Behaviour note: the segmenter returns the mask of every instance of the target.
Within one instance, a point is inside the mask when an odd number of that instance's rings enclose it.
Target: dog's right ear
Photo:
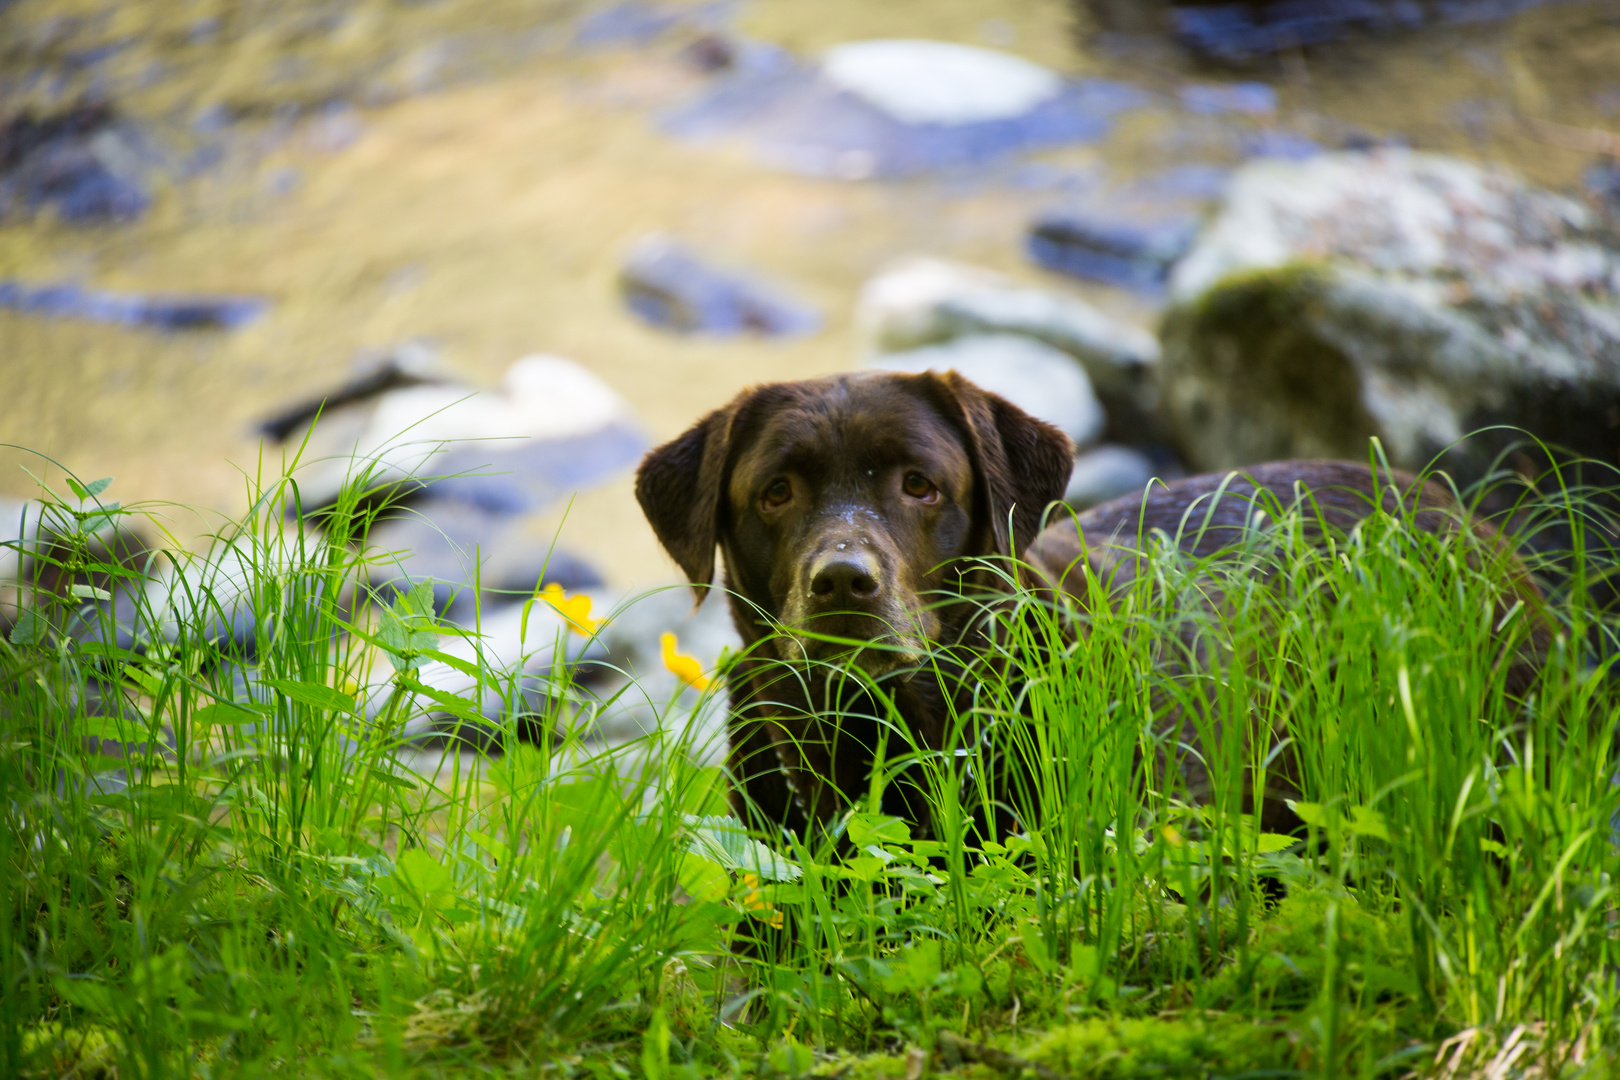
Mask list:
[[[712,583],[726,469],[737,402],[708,414],[681,436],[647,453],[637,471],[635,494],[658,540],[686,575],[700,603],[708,586]]]

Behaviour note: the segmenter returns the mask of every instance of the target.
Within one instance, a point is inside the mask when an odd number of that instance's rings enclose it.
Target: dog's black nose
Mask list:
[[[876,575],[876,568],[869,560],[856,557],[841,557],[830,561],[817,569],[810,583],[811,594],[824,604],[831,606],[872,601],[880,592],[880,584]]]

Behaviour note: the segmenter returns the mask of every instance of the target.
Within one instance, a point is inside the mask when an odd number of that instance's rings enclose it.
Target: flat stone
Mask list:
[[[235,329],[259,319],[270,307],[268,299],[238,296],[135,294],[92,290],[69,284],[31,286],[14,280],[0,282],[0,307],[43,316],[144,327],[168,331]]]
[[[786,296],[781,290],[744,272],[723,270],[697,257],[670,236],[654,235],[642,239],[631,250],[621,272],[621,285],[629,308],[649,324],[681,332],[728,336],[750,333],[766,336],[802,336],[818,331],[823,320],[815,310]]]
[[[822,70],[827,81],[906,124],[958,125],[1019,117],[1060,94],[1064,82],[1055,72],[1009,53],[940,41],[895,39],[852,42],[829,49],[822,57]]]
[[[954,370],[982,388],[1003,397],[1026,412],[1061,429],[1080,447],[1095,441],[1103,432],[1107,419],[1083,368],[1073,357],[1032,338],[1005,334],[987,334],[956,338],[944,344],[876,357],[867,364],[873,369],[912,373]]]

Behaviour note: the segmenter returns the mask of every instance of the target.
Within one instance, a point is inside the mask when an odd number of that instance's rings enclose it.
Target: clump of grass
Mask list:
[[[1152,544],[1128,590],[1078,609],[1009,585],[983,615],[994,627],[946,753],[912,745],[893,712],[867,718],[888,734],[868,797],[822,834],[752,833],[729,813],[725,777],[701,765],[696,732],[676,724],[624,747],[603,747],[588,736],[595,703],[565,662],[553,665],[533,743],[518,738],[522,672],[440,647],[458,634],[409,593],[379,609],[366,600],[364,536],[375,501],[350,491],[314,530],[285,513],[296,489],[276,481],[218,541],[235,549],[253,619],[251,659],[223,633],[224,592],[205,574],[185,600],[161,605],[121,566],[87,563],[94,531],[121,513],[88,484],[50,503],[61,592],[35,596],[0,653],[0,988],[0,1075],[495,1072],[671,1077],[1019,1069],[1060,1076],[1464,1073],[1498,1064],[1551,1076],[1612,1067],[1615,1047],[1615,694],[1595,646],[1610,632],[1575,575],[1544,613],[1500,603],[1511,566],[1466,528],[1436,535],[1399,516],[1376,516],[1347,536],[1313,539],[1306,510],[1278,507],[1242,552],[1202,563]],[[490,688],[506,701],[505,753],[404,754],[406,724],[426,711],[479,722]],[[1509,693],[1506,663],[1529,643],[1543,618],[1542,677],[1526,693]],[[924,792],[928,828],[882,814],[884,786],[904,781]],[[1287,789],[1298,831],[1263,825],[1253,793]],[[455,662],[476,688],[454,695],[422,682],[423,664]],[[91,571],[120,602],[71,586]]]

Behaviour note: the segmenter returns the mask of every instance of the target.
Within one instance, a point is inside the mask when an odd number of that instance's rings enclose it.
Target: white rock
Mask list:
[[[988,334],[959,338],[945,344],[880,356],[867,365],[876,369],[912,373],[953,370],[988,391],[1000,395],[1027,412],[1063,430],[1079,446],[1086,446],[1100,436],[1107,420],[1083,368],[1071,356],[1031,338],[1005,334]]]
[[[822,68],[825,79],[905,123],[953,125],[1016,117],[1059,94],[1063,79],[1051,70],[1008,53],[939,41],[895,39],[852,42],[829,49],[823,56]]]
[[[1021,284],[989,270],[933,258],[915,256],[892,264],[866,283],[858,300],[857,321],[867,349],[873,353],[892,353],[936,344],[964,336],[990,333],[1023,335],[1068,353],[1081,363],[1094,388],[1110,410],[1129,424],[1132,414],[1150,414],[1154,406],[1153,373],[1161,355],[1157,339],[1144,329],[1110,318],[1080,299]]]
[[[394,389],[380,396],[349,455],[324,462],[317,474],[305,484],[305,502],[320,506],[334,497],[345,480],[369,465],[373,483],[385,483],[434,473],[433,464],[458,445],[477,444],[493,453],[520,451],[530,440],[559,440],[598,431],[618,421],[632,422],[634,414],[627,402],[603,381],[574,361],[540,353],[517,360],[506,372],[501,387],[490,392],[455,384],[435,384]]]

